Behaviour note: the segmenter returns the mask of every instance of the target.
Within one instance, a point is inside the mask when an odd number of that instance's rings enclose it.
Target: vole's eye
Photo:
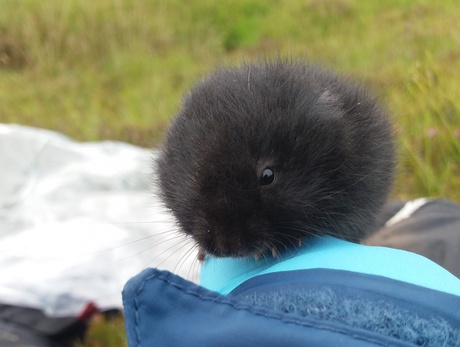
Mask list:
[[[267,185],[271,184],[274,180],[274,174],[273,170],[269,168],[265,168],[262,172],[259,181],[261,185]]]

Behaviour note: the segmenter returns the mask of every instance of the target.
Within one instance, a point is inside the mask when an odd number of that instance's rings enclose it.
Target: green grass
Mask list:
[[[409,198],[423,196],[443,196],[460,202],[460,26],[460,3],[456,0],[437,2],[429,0],[370,1],[350,0],[254,0],[250,1],[176,0],[68,0],[64,1],[38,0],[0,0],[0,122],[15,123],[53,129],[79,140],[117,139],[143,146],[153,146],[159,143],[169,120],[179,107],[181,95],[199,78],[218,65],[263,57],[281,56],[302,58],[306,57],[363,81],[379,96],[393,114],[398,138],[399,170],[392,198]],[[88,346],[99,346],[103,344],[88,342]]]
[[[126,337],[124,331],[124,322],[122,317],[108,317],[98,316],[92,324],[85,339],[85,343],[77,342],[75,347],[127,347]]]

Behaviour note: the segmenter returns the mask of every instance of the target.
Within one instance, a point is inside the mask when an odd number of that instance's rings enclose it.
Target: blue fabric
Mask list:
[[[316,269],[278,272],[257,276],[241,284],[229,295],[225,296],[196,285],[168,272],[148,268],[126,284],[123,294],[128,343],[130,347],[151,346],[197,347],[210,346],[274,347],[319,346],[365,347],[376,346],[458,346],[460,333],[460,297],[383,277],[347,271],[326,269]],[[303,298],[299,307],[292,307],[299,298]]]
[[[207,257],[201,271],[200,285],[223,294],[227,294],[240,284],[255,276],[276,272],[285,271],[320,268],[352,271],[359,273],[381,276],[460,296],[460,279],[427,258],[410,252],[383,247],[366,246],[348,242],[327,236],[322,236],[309,242],[294,252],[282,254],[281,259],[267,258],[262,258],[257,261],[253,258],[223,258]]]
[[[383,336],[390,337],[418,346],[460,346],[460,297],[431,290],[378,276],[366,275],[345,271],[314,269],[316,270],[301,270],[275,273],[259,276],[247,281],[230,293],[229,296],[237,299],[241,303],[245,303],[258,307],[264,307],[272,311],[299,317],[307,317],[377,333]]]
[[[425,346],[460,347],[460,280],[428,259],[408,252],[380,247],[363,246],[323,236],[294,252],[283,254],[278,259],[227,259],[207,257],[202,270],[202,286],[196,285],[166,271],[148,269],[126,283],[123,295],[128,343],[130,347],[151,346],[197,347],[208,346],[259,346],[263,347],[330,346]]]

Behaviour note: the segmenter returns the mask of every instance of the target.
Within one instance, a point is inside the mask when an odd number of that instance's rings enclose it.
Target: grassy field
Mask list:
[[[0,0],[0,122],[21,124],[57,130],[79,140],[115,139],[143,146],[156,146],[161,139],[169,119],[178,108],[181,96],[193,82],[218,65],[272,56],[307,58],[364,81],[381,99],[393,114],[398,137],[399,169],[392,198],[408,198],[424,196],[443,196],[460,202],[460,7],[459,1],[404,0],[370,1],[348,0],[248,0],[242,1],[180,0],[68,0],[64,1],[38,0]],[[87,346],[122,346],[122,342],[98,340],[105,333],[97,333],[89,339]],[[99,325],[97,329],[114,329],[111,323]]]

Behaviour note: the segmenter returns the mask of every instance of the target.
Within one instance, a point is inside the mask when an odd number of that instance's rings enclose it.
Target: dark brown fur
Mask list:
[[[274,61],[218,70],[193,88],[184,101],[183,108],[173,120],[158,161],[160,191],[166,205],[173,213],[184,233],[191,235],[204,252],[218,256],[245,256],[277,251],[296,246],[303,238],[306,242],[310,236],[327,234],[353,241],[359,241],[386,199],[392,182],[394,167],[394,150],[392,130],[386,113],[365,90],[326,70],[302,62]],[[261,184],[261,174],[267,167],[274,173],[274,181],[268,184]]]

